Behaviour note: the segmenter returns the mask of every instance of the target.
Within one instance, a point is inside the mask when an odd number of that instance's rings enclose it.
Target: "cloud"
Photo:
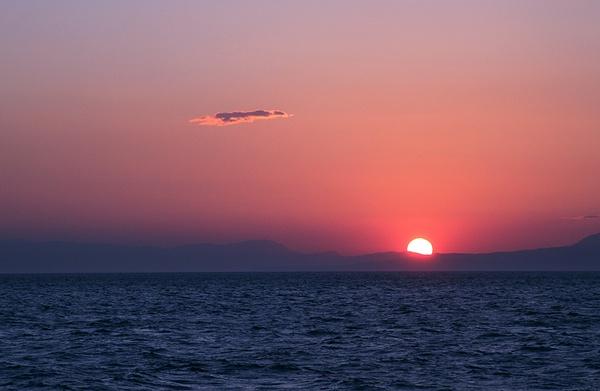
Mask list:
[[[588,214],[590,215],[575,216],[569,217],[564,218],[570,220],[582,221],[589,220],[600,219],[600,215],[594,214]]]
[[[220,112],[213,115],[206,115],[189,120],[189,123],[195,124],[201,126],[226,126],[247,123],[251,123],[260,120],[285,119],[293,116],[280,110],[255,110],[253,111]]]

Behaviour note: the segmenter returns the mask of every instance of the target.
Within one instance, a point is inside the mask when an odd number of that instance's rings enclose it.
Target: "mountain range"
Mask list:
[[[201,244],[167,247],[68,242],[37,242],[21,240],[0,240],[0,273],[103,273],[126,272],[235,272],[258,271],[585,271],[600,270],[600,232],[569,246],[489,253],[439,253],[432,256],[423,256],[402,252],[388,252],[359,255],[341,255],[335,252],[305,253],[294,251],[276,242],[265,240],[255,240],[224,244]]]

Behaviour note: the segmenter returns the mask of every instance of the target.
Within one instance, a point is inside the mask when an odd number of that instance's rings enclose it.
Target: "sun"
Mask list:
[[[427,239],[421,238],[415,238],[408,244],[407,249],[408,252],[413,253],[424,255],[432,255],[433,251],[433,247],[431,243]]]

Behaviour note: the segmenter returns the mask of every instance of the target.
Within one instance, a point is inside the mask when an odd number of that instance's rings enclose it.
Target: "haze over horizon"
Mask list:
[[[9,245],[21,243],[27,245],[59,244],[69,246],[106,246],[128,248],[169,249],[198,246],[235,247],[239,245],[244,245],[256,246],[257,249],[278,249],[306,255],[333,254],[341,256],[359,256],[390,253],[405,254],[413,252],[408,249],[391,249],[359,253],[353,253],[340,251],[332,248],[313,251],[308,251],[301,249],[291,247],[285,244],[274,240],[262,238],[256,238],[242,239],[233,241],[211,242],[190,242],[171,244],[158,243],[154,242],[147,243],[141,242],[96,241],[92,240],[72,240],[61,238],[50,239],[34,238],[0,238],[0,245]],[[540,247],[532,246],[508,250],[493,250],[485,252],[443,252],[433,249],[433,255],[451,255],[455,254],[468,255],[483,255],[504,252],[527,252],[531,250],[537,250],[554,249],[566,247],[577,246],[584,242],[591,241],[595,243],[594,248],[600,243],[600,231],[580,238],[570,243],[552,245],[544,247]]]
[[[383,1],[255,2],[171,2],[145,1],[86,3],[71,1],[36,2],[6,1],[0,3],[0,75],[0,238],[76,240],[124,243],[169,244],[270,239],[300,251],[334,250],[352,254],[405,249],[409,239],[422,236],[431,240],[437,252],[483,252],[566,245],[600,231],[600,113],[596,107],[600,97],[600,1],[455,1],[451,2]]]

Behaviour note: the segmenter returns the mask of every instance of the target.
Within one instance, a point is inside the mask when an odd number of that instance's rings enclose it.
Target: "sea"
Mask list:
[[[600,390],[600,273],[475,272],[469,273],[416,272],[354,273],[241,273],[0,275],[0,390],[448,390]]]

